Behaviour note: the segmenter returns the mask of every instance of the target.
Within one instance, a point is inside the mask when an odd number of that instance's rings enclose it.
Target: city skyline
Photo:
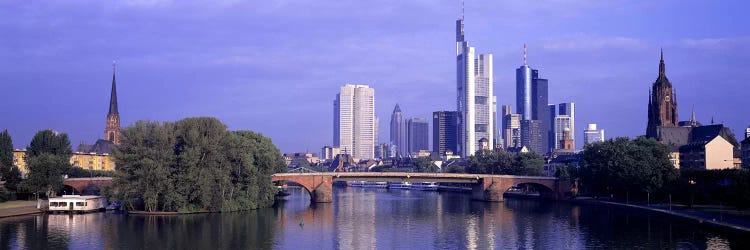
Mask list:
[[[208,7],[199,15],[188,17],[165,14],[180,10],[195,10],[205,6],[177,6],[168,2],[135,2],[111,5],[100,3],[85,6],[62,4],[11,6],[0,8],[0,14],[8,17],[0,26],[11,39],[0,41],[0,54],[7,58],[2,64],[0,104],[10,109],[0,125],[9,129],[16,147],[26,147],[35,131],[48,128],[69,134],[74,146],[81,142],[92,143],[101,137],[111,83],[109,62],[118,60],[118,99],[122,123],[125,127],[137,120],[173,121],[190,116],[216,116],[233,129],[250,129],[270,136],[283,152],[313,151],[331,143],[330,95],[346,82],[365,82],[378,91],[375,116],[386,118],[397,101],[413,117],[430,117],[433,111],[455,109],[455,63],[452,58],[455,20],[459,15],[458,3],[406,3],[354,6],[349,3],[333,6],[345,10],[370,8],[378,14],[362,16],[363,12],[326,10],[323,5],[319,16],[304,15],[302,10],[316,4],[303,3],[299,6],[275,2],[246,17],[239,14],[259,6],[230,3]],[[466,33],[473,45],[494,56],[494,86],[499,105],[514,105],[514,70],[521,62],[521,45],[529,43],[529,63],[549,80],[550,103],[574,102],[578,104],[576,124],[596,123],[607,129],[607,137],[643,135],[645,130],[647,91],[658,74],[659,47],[663,47],[670,79],[679,91],[681,117],[687,117],[691,106],[695,106],[698,120],[707,125],[711,119],[729,126],[738,137],[748,124],[748,111],[735,109],[746,104],[740,91],[750,77],[742,74],[715,74],[720,71],[740,72],[750,53],[740,48],[749,44],[748,31],[731,29],[729,24],[748,19],[729,3],[644,3],[624,8],[607,3],[564,4],[552,1],[543,6],[530,6],[548,16],[529,13],[514,4],[466,2]],[[305,40],[327,36],[331,31],[320,29],[304,30],[306,20],[351,20],[355,28],[344,29],[330,46]],[[683,9],[691,9],[706,24],[677,22]],[[551,32],[555,26],[519,35],[513,30],[557,23],[561,31]],[[263,18],[279,21],[264,29],[254,30],[251,21]],[[217,30],[184,32],[180,27],[193,24],[209,30],[215,25],[224,27]],[[242,30],[268,35],[270,41],[256,41],[256,34],[244,36],[233,33]],[[142,29],[128,29],[135,23],[148,24],[140,19],[165,21]],[[196,44],[187,43],[174,47],[168,42],[183,38],[196,39]],[[639,21],[632,27],[614,21],[622,17]],[[271,47],[265,61],[253,48]],[[396,31],[390,25],[395,19],[406,19]],[[691,28],[675,28],[666,33],[660,30],[677,25]],[[378,131],[388,131],[387,123],[381,121]],[[520,22],[530,17],[541,18],[545,21]],[[222,44],[221,37],[241,36]],[[424,9],[419,15],[410,16],[409,10]],[[388,133],[380,132],[379,141],[387,141]],[[212,16],[220,16],[218,24],[207,21]],[[296,11],[288,21],[284,11]],[[296,42],[284,42],[287,36],[297,38]],[[603,20],[596,24],[586,23],[598,18]],[[35,102],[36,97],[50,103]],[[54,30],[72,30],[63,34]],[[583,131],[573,131],[578,138]],[[406,58],[419,58],[416,63]],[[579,149],[583,140],[576,140]]]

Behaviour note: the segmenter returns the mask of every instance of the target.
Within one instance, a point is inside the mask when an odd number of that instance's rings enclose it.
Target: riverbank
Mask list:
[[[6,202],[0,203],[0,218],[2,218],[18,216],[34,214],[42,213],[43,211],[37,209],[37,201],[8,201]]]
[[[574,203],[583,204],[602,205],[622,207],[632,209],[644,210],[656,213],[662,214],[703,224],[718,228],[726,229],[743,233],[750,233],[750,221],[739,219],[726,219],[720,214],[716,214],[698,210],[681,209],[685,206],[678,205],[674,205],[670,207],[666,207],[662,205],[648,205],[630,204],[611,201],[605,201],[589,199],[582,199],[580,200],[573,200]]]

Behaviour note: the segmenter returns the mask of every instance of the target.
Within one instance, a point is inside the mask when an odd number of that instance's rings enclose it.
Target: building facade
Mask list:
[[[113,74],[110,99],[109,110],[107,116],[105,129],[104,136],[105,140],[111,141],[116,145],[120,143],[120,119],[118,107],[117,103],[116,82],[116,69],[113,63]]]
[[[704,170],[727,169],[734,168],[733,149],[733,145],[723,137],[718,135],[709,140],[701,141],[688,144],[679,148],[679,162],[681,171],[690,169],[695,170]]]
[[[521,146],[526,147],[529,151],[538,152],[536,153],[542,152],[543,148],[542,139],[541,132],[542,134],[542,126],[541,121],[537,120],[521,120]]]
[[[563,140],[567,139],[573,141],[572,135],[571,130],[572,132],[572,118],[568,115],[556,115],[554,125],[555,142],[554,149],[564,149]]]
[[[407,120],[408,134],[408,149],[410,154],[416,152],[423,150],[429,150],[429,123],[426,119],[422,118],[412,118]]]
[[[508,149],[509,148],[521,147],[521,115],[512,112],[512,107],[509,105],[502,105],[503,117],[503,130],[504,148]]]
[[[408,156],[407,129],[403,118],[403,114],[398,104],[396,104],[392,113],[390,123],[390,142],[392,147],[395,147],[397,156]]]
[[[469,46],[464,34],[464,21],[463,17],[456,21],[456,49],[457,71],[457,110],[459,114],[459,152],[462,157],[473,155],[479,148],[484,140],[491,142],[495,141],[495,120],[492,116],[496,113],[496,106],[492,105],[497,101],[493,91],[493,54],[481,54],[476,57],[475,48]]]
[[[741,142],[741,163],[742,168],[746,169],[750,169],[750,137],[747,137],[746,139]]]
[[[538,121],[538,125],[532,126],[525,126],[525,128],[534,129],[538,127],[538,131],[523,131],[524,126],[522,121],[522,142],[523,146],[527,146],[529,150],[544,154],[550,151],[552,141],[550,138],[553,121],[550,116],[550,112],[548,106],[548,80],[540,78],[538,70],[532,69],[527,63],[526,58],[526,45],[524,45],[524,64],[516,70],[516,109],[518,114],[520,114],[523,121],[534,120]],[[529,145],[523,144],[525,142],[538,142],[540,145]],[[539,138],[523,138],[524,134],[526,136],[534,136]],[[531,123],[526,124],[531,125]]]
[[[678,126],[678,113],[676,93],[666,75],[665,66],[662,50],[659,68],[659,73],[657,79],[652,85],[649,96],[648,113],[648,121],[646,133],[646,136],[650,138],[657,138],[657,127],[674,127]]]
[[[455,111],[438,111],[433,113],[433,151],[442,156],[446,155],[447,150],[453,153],[458,151],[457,147],[458,145],[458,127],[457,129],[459,113]]]
[[[605,137],[604,136],[604,129],[597,129],[597,124],[588,124],[586,129],[584,131],[584,144],[589,144],[597,142],[603,142]]]
[[[333,160],[337,155],[341,153],[340,149],[339,147],[331,146],[324,146],[321,151],[322,160]]]
[[[341,88],[334,101],[334,137],[333,146],[338,146],[343,153],[352,155],[352,157],[360,159],[374,159],[375,137],[376,132],[374,111],[375,103],[375,95],[374,90],[367,85],[357,85],[347,84]]]

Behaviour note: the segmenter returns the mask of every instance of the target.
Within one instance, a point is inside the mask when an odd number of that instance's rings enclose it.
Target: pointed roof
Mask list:
[[[398,104],[398,102],[395,106],[394,111],[393,109],[393,113],[401,113],[401,110]]]
[[[115,66],[116,66],[114,62],[113,63],[113,76],[112,80],[111,93],[109,109],[108,115],[115,114],[119,114],[117,103],[116,83],[115,72],[116,74]]]

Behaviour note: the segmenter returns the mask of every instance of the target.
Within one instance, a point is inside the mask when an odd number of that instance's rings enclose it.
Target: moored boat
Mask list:
[[[436,191],[438,187],[438,184],[435,182],[419,182],[415,183],[412,183],[411,185],[411,189],[417,190],[428,191]]]
[[[99,211],[104,211],[107,204],[106,198],[102,196],[92,196],[70,195],[64,195],[61,197],[49,198],[49,212],[75,212],[79,213]]]
[[[391,182],[388,184],[388,188],[393,189],[410,189],[411,185],[411,183],[409,182]]]

